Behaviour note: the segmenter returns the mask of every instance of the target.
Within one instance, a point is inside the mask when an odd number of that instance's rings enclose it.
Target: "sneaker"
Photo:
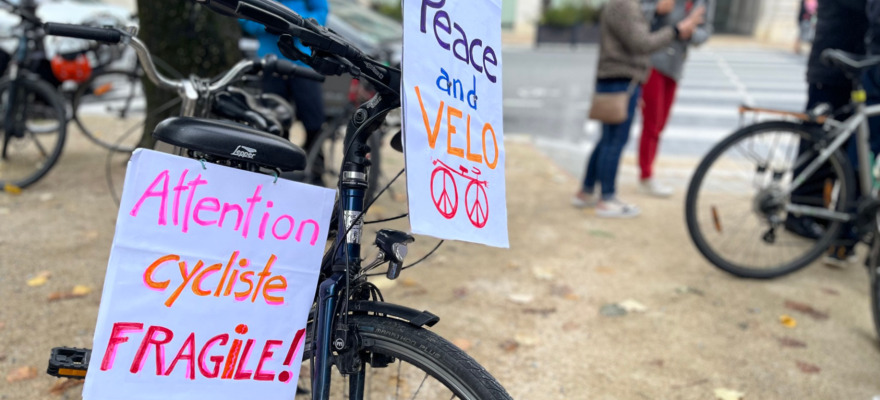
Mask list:
[[[640,215],[641,211],[637,206],[624,203],[617,199],[613,199],[611,200],[601,200],[596,206],[596,215],[605,218],[632,218]]]
[[[648,178],[650,179],[641,180],[639,184],[639,192],[645,194],[656,197],[663,198],[667,198],[673,195],[673,188],[661,184],[653,178]]]
[[[591,193],[585,192],[577,192],[571,199],[571,203],[573,207],[578,208],[590,208],[595,207],[598,201],[595,195]]]
[[[840,268],[845,268],[857,261],[854,249],[854,246],[832,245],[829,249],[828,253],[823,260],[824,264],[830,266]]]

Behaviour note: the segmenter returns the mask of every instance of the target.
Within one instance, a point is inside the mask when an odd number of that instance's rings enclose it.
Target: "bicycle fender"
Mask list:
[[[349,303],[349,310],[354,312],[382,314],[403,320],[414,326],[419,327],[425,326],[432,327],[441,319],[437,316],[427,311],[420,311],[407,307],[386,302],[366,301],[354,301]]]

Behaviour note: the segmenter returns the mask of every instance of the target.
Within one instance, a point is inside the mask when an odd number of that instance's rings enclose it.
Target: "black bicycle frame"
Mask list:
[[[314,328],[316,332],[314,355],[314,375],[312,379],[312,400],[323,400],[329,397],[331,344],[340,350],[346,347],[345,338],[333,338],[334,327],[337,323],[336,318],[345,318],[344,313],[335,313],[341,302],[347,302],[350,295],[345,288],[350,284],[349,279],[360,270],[361,240],[367,182],[366,169],[369,164],[366,156],[369,151],[367,140],[381,125],[387,113],[400,106],[399,93],[377,93],[373,98],[360,106],[349,120],[344,141],[343,167],[339,183],[339,222],[331,271],[322,271],[332,274],[319,285]],[[359,369],[350,380],[349,397],[353,399],[362,398],[365,379],[363,361]]]
[[[3,148],[3,156],[5,157],[7,144],[13,136],[22,137],[25,133],[25,113],[19,109],[26,104],[26,99],[20,98],[18,87],[18,82],[22,74],[35,69],[38,61],[34,59],[33,54],[42,54],[44,50],[42,41],[43,35],[35,33],[41,28],[38,20],[34,21],[36,6],[33,0],[22,0],[21,5],[17,7],[22,18],[21,25],[22,33],[12,62],[9,69],[10,84],[7,95],[8,97],[7,106],[4,112],[3,128],[5,133]]]

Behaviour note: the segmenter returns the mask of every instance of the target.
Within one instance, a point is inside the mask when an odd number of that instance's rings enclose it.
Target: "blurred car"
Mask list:
[[[372,57],[389,65],[398,66],[401,60],[403,28],[401,23],[385,16],[353,0],[328,0],[329,12],[326,26],[351,42],[364,52]],[[351,76],[329,76],[323,86],[324,94],[325,112],[329,118],[343,112],[345,105],[349,100]],[[244,38],[239,45],[246,55],[255,55],[258,44],[256,40],[251,38]]]

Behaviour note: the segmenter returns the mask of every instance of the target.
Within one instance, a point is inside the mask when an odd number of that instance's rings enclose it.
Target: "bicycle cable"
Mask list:
[[[445,240],[440,240],[435,246],[432,250],[418,260],[408,265],[401,268],[401,271],[411,268],[424,261],[435,253],[441,246],[441,245],[445,243]],[[365,274],[364,276],[370,277],[375,276],[385,275],[385,273],[373,273],[371,274]]]

